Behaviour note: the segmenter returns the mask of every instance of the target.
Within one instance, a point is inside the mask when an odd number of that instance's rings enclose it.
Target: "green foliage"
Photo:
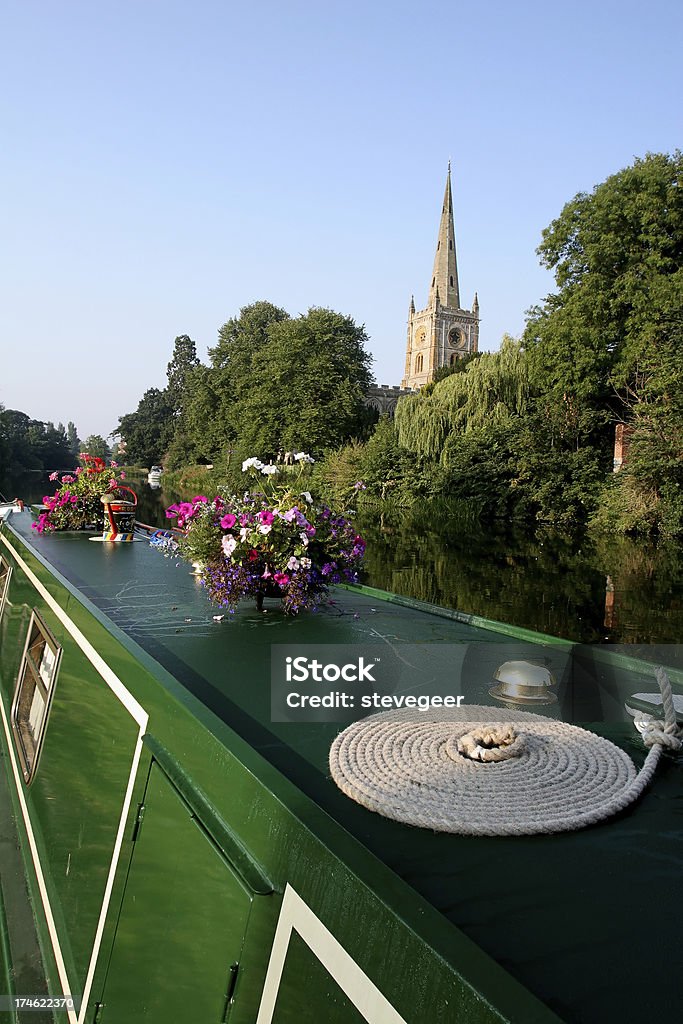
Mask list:
[[[354,440],[328,453],[324,460],[316,464],[314,471],[314,477],[317,488],[323,493],[334,495],[335,501],[342,503],[349,503],[357,500],[358,492],[355,485],[364,480],[364,457],[366,445],[358,440]]]
[[[472,362],[480,358],[482,353],[476,352],[469,352],[460,357],[456,358],[454,362],[444,365],[436,370],[432,381],[422,389],[423,393],[430,394],[436,384],[448,377],[456,374],[464,372],[468,365]]]
[[[175,338],[172,358],[167,367],[167,379],[166,398],[173,411],[174,416],[179,417],[183,412],[188,396],[189,382],[193,372],[201,365],[197,356],[195,342],[187,335],[182,335]]]
[[[351,318],[327,309],[311,308],[307,314],[271,325],[268,342],[255,355],[245,396],[239,400],[239,435],[243,442],[252,445],[254,451],[275,453],[279,449],[313,451],[317,453],[340,444],[362,430],[365,417],[363,398],[372,381],[369,368],[370,358],[364,348],[367,338],[364,328],[357,326]]]
[[[364,447],[360,478],[364,483],[369,496],[374,495],[383,500],[398,492],[403,492],[414,461],[406,450],[400,447],[394,423],[388,417],[381,417],[373,434]]]
[[[285,310],[263,300],[241,308],[239,317],[230,319],[220,328],[217,347],[208,350],[212,366],[215,370],[230,369],[232,379],[236,382],[249,375],[254,355],[269,341],[271,325],[289,320],[289,315]]]
[[[558,289],[541,308],[532,311],[525,334],[532,382],[539,396],[539,409],[551,429],[553,442],[578,447],[585,443],[604,443],[604,424],[625,415],[624,399],[638,375],[638,366],[658,325],[672,316],[679,318],[678,343],[683,292],[683,204],[680,185],[682,158],[678,152],[673,155],[651,154],[607,179],[589,194],[578,194],[544,232],[539,252],[543,264],[554,271]]]
[[[100,435],[90,435],[81,445],[80,449],[81,453],[86,453],[93,457],[104,459],[110,458],[110,449],[105,439]]]
[[[512,417],[524,415],[529,403],[529,384],[525,356],[520,343],[506,334],[497,353],[482,353],[479,358],[468,363],[463,372],[449,376],[436,385],[431,393],[424,392],[401,399],[397,406],[395,418],[398,439],[401,445],[419,455],[435,458],[443,451],[448,437],[454,433],[462,434],[479,429],[492,422],[507,422]]]
[[[75,465],[75,458],[70,448],[66,432],[62,424],[55,428],[53,423],[34,420],[19,410],[8,410],[0,406],[0,489],[9,488],[14,479],[27,471],[37,471],[57,468],[68,468]]]
[[[173,437],[174,423],[173,409],[167,398],[166,392],[152,387],[146,391],[139,403],[136,412],[125,415],[120,419],[114,435],[122,438],[126,445],[126,461],[149,467],[160,462]]]
[[[67,425],[67,431],[66,433],[68,446],[70,451],[75,458],[81,450],[81,444],[75,425],[72,421],[69,421]]]

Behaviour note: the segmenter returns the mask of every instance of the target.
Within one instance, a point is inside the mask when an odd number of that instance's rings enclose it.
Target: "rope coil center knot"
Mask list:
[[[516,732],[512,726],[507,724],[480,725],[457,739],[456,746],[458,753],[467,759],[483,762],[498,762],[519,756],[526,750],[526,744],[523,735]]]

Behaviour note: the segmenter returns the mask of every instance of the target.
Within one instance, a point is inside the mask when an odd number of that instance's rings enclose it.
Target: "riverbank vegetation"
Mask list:
[[[126,460],[149,466],[157,462],[191,490],[203,491],[202,473],[240,488],[241,461],[253,455],[267,462],[301,449],[315,455],[314,483],[338,501],[381,507],[457,508],[464,518],[573,531],[587,525],[596,531],[674,538],[683,537],[683,202],[681,198],[681,154],[650,154],[569,202],[544,232],[538,252],[542,264],[554,273],[556,290],[528,314],[522,338],[504,337],[498,352],[478,354],[442,371],[421,393],[399,400],[394,420],[376,420],[363,399],[372,383],[366,331],[345,314],[315,307],[296,318],[266,300],[245,307],[221,327],[207,366],[200,361],[189,335],[176,337],[165,388],[145,391],[136,411],[123,415],[114,434],[126,444]],[[619,472],[613,473],[615,428],[623,427],[626,456]]]
[[[53,422],[36,420],[19,410],[7,409],[0,404],[0,494],[12,489],[13,485],[27,474],[40,474],[57,469],[64,470],[74,469],[78,462],[79,453],[86,452],[95,457],[106,459],[111,452],[105,439],[98,435],[88,437],[85,442],[80,442],[74,422],[69,422],[66,428],[61,422],[55,427]]]

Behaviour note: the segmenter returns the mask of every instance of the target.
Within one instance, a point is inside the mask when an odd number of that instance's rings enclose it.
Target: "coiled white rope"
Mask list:
[[[681,746],[669,680],[664,668],[655,670],[663,699],[664,721],[641,715],[636,723],[649,750],[639,773],[626,753],[611,742],[581,728],[523,712],[476,706],[430,712],[407,710],[377,714],[350,725],[332,744],[329,761],[332,778],[344,793],[362,805],[389,818],[434,830],[471,835],[516,835],[559,832],[579,829],[614,815],[636,800],[651,780],[663,749],[678,750]]]

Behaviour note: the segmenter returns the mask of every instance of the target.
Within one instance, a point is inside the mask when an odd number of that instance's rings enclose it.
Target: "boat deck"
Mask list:
[[[611,663],[605,654],[513,630],[503,629],[361,590],[334,590],[330,604],[314,613],[287,620],[273,603],[265,616],[247,605],[220,620],[186,563],[164,557],[142,540],[129,544],[99,544],[80,534],[35,536],[28,513],[13,516],[9,525],[88,600],[366,848],[567,1022],[652,1021],[675,1012],[680,942],[677,907],[683,858],[683,794],[680,757],[664,756],[653,784],[637,804],[613,819],[581,831],[559,835],[485,839],[436,833],[403,825],[370,812],[343,796],[329,777],[328,751],[343,722],[271,720],[271,645],[353,645],[355,652],[389,659],[393,693],[439,693],[464,695],[466,703],[492,705],[500,718],[501,706],[488,693],[497,665],[515,658],[542,657],[557,679],[558,703],[532,711],[586,726],[617,743],[641,766],[645,751],[623,704],[633,693],[656,690],[654,680],[627,663]]]

